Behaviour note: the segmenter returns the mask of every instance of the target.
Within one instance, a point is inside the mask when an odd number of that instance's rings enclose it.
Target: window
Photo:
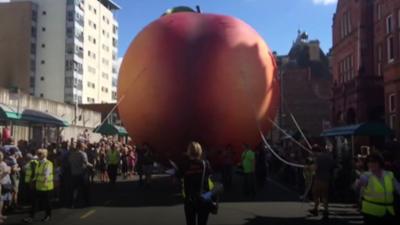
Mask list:
[[[42,44],[41,47],[44,48],[47,46],[44,44]]]
[[[35,71],[36,69],[36,63],[34,59],[31,59],[30,63],[30,67],[31,71]]]
[[[396,127],[395,128],[396,120],[396,115],[390,115],[389,120],[389,125],[391,129],[395,129]]]
[[[380,44],[377,49],[377,74],[378,76],[382,76],[382,60],[383,56],[382,47]]]
[[[93,28],[96,29],[97,27],[97,26],[94,22],[93,24]]]
[[[41,60],[41,64],[45,64],[45,60]]]
[[[113,100],[117,100],[117,92],[113,91],[112,92],[112,98]]]
[[[44,11],[43,10],[42,15],[47,15],[47,13],[48,12]]]
[[[396,112],[396,94],[390,94],[389,97],[388,101],[389,111],[391,113]]]
[[[378,62],[377,69],[377,74],[378,76],[382,76],[382,63],[380,62]]]
[[[74,34],[74,29],[70,27],[68,27],[67,30],[67,36],[68,38],[72,38]]]
[[[378,52],[377,50],[378,54],[378,61],[382,61],[383,56],[382,52],[383,54],[382,50],[382,46],[380,44],[378,47]]]
[[[389,15],[386,19],[386,33],[388,34],[392,32],[393,24],[392,19],[392,15]]]
[[[377,6],[377,19],[380,20],[382,15],[382,6],[383,5],[379,4]]]
[[[44,96],[44,94],[42,93],[40,93],[40,97],[43,98]]]
[[[37,33],[37,31],[36,27],[32,27],[31,30],[31,35],[32,37],[36,37]]]
[[[346,57],[341,61],[339,63],[339,83],[347,82],[351,80],[355,77],[355,72],[353,66],[353,57],[354,56],[350,55]]]
[[[41,81],[44,81],[45,78],[42,76],[40,78]]]
[[[96,40],[97,39],[93,38],[93,43],[96,44]]]
[[[68,11],[67,14],[67,21],[71,21],[69,22],[74,21],[74,12],[72,11]]]
[[[93,10],[94,14],[97,14],[97,10],[94,8]]]
[[[30,51],[31,49],[31,54],[35,55],[36,53],[36,44],[35,43],[31,43],[31,47]]]
[[[46,28],[44,27],[42,27],[42,31],[45,32],[46,30]]]
[[[347,15],[346,21],[347,25],[346,23],[347,30],[347,34],[350,34],[352,30],[351,21],[350,12],[348,12]]]
[[[37,22],[37,11],[33,10],[32,13],[32,21]]]
[[[96,68],[89,66],[88,67],[88,71],[91,73],[96,73]]]
[[[345,12],[343,15],[341,22],[341,38],[344,38],[348,36],[351,32],[352,28],[351,21],[351,17],[350,12]]]
[[[391,36],[387,38],[387,52],[388,62],[390,63],[394,61],[394,43],[393,36]]]
[[[398,11],[398,22],[397,25],[398,23],[398,28],[400,28],[400,8]]]

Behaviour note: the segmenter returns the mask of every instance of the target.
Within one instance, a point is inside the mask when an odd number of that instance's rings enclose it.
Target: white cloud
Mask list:
[[[11,0],[0,0],[0,3],[9,2]]]
[[[335,4],[336,4],[338,0],[312,0],[314,4],[326,5]]]

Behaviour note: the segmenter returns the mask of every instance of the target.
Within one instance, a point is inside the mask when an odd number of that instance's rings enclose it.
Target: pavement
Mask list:
[[[183,207],[178,184],[168,176],[156,176],[150,187],[139,188],[136,180],[119,181],[114,189],[105,184],[93,184],[92,189],[92,195],[93,203],[92,207],[71,209],[65,208],[54,209],[52,220],[46,223],[39,222],[43,212],[37,214],[37,220],[33,224],[70,225],[107,225],[111,224],[160,225],[176,225],[185,224]],[[328,220],[323,220],[321,216],[315,217],[310,217],[307,211],[313,206],[308,202],[302,202],[298,200],[298,194],[287,187],[270,179],[265,186],[259,189],[255,199],[250,199],[241,195],[240,177],[236,177],[233,188],[222,195],[218,215],[211,215],[209,219],[209,225],[284,225],[295,224],[308,225],[331,224],[362,224],[362,218],[351,205],[336,203],[330,205],[330,214]],[[17,214],[10,215],[6,223],[11,225],[23,224],[22,219],[27,215],[24,211]]]

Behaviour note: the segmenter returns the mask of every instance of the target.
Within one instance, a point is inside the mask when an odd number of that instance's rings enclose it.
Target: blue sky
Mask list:
[[[119,55],[122,57],[130,43],[136,35],[144,27],[152,21],[157,19],[165,10],[174,6],[184,5],[192,7],[200,5],[202,11],[212,13],[230,15],[242,19],[256,29],[269,45],[271,49],[278,52],[278,54],[287,54],[297,34],[298,29],[308,31],[310,39],[319,39],[323,50],[327,52],[331,46],[331,27],[333,14],[336,8],[336,4],[337,0],[113,0],[123,8],[116,13],[120,28],[119,39]]]

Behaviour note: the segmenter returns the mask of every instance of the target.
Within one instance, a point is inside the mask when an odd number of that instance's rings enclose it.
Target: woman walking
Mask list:
[[[211,201],[212,193],[210,192],[210,188],[208,184],[211,172],[211,169],[209,165],[206,161],[202,160],[202,148],[200,144],[196,142],[191,142],[187,149],[187,160],[185,160],[179,168],[178,173],[179,178],[183,179],[183,186],[184,208],[186,219],[186,225],[206,225],[210,211],[207,202]]]

